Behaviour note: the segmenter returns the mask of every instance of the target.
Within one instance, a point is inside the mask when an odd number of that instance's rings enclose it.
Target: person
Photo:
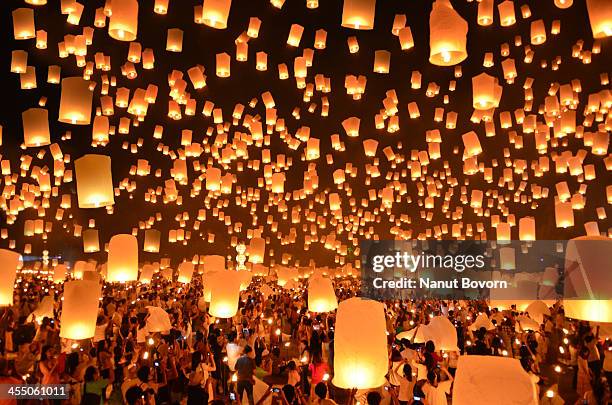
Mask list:
[[[451,387],[453,380],[453,378],[445,367],[440,366],[439,370],[445,373],[448,379],[440,382],[440,376],[438,370],[432,370],[427,373],[427,381],[423,386],[422,390],[425,395],[425,399],[429,405],[446,405],[448,404],[446,395],[450,394]]]
[[[299,371],[297,370],[297,366],[295,362],[296,361],[290,361],[288,364],[288,384],[294,386],[296,386],[300,381],[301,380]]]
[[[309,366],[309,372],[311,376],[311,383],[313,387],[324,379],[325,375],[329,373],[329,368],[327,364],[323,362],[321,357],[321,353],[315,352],[313,355],[313,362]]]
[[[111,382],[111,379],[101,379],[98,370],[95,366],[90,366],[85,370],[83,392],[81,404],[84,405],[103,405],[104,401],[104,391]]]
[[[236,361],[235,368],[237,375],[237,391],[241,402],[242,402],[243,394],[246,390],[249,405],[254,405],[253,386],[254,388],[254,372],[256,368],[255,361],[249,355],[253,349],[249,346],[246,346],[243,355]]]
[[[60,380],[59,365],[56,357],[54,354],[54,349],[50,346],[45,346],[42,351],[40,360],[39,365],[39,369],[42,375],[42,384],[59,384]]]
[[[404,364],[404,360],[399,351],[395,348],[393,348],[391,354],[390,363],[390,367],[388,375],[388,380],[390,384],[394,387],[398,387],[400,384],[402,376],[402,368]]]
[[[136,386],[131,386],[125,393],[125,402],[129,405],[145,405],[145,397],[144,393],[140,387]]]
[[[407,405],[413,398],[414,392],[414,388],[416,381],[412,374],[412,369],[410,364],[404,364],[402,370],[402,375],[400,379],[398,398],[400,405]]]
[[[315,386],[314,391],[315,395],[312,401],[312,405],[338,405],[334,400],[328,398],[328,390],[326,382],[320,382]]]
[[[21,384],[24,382],[20,379],[16,378],[14,368],[5,358],[0,357],[0,384],[7,384],[14,385]],[[8,399],[0,400],[0,404],[5,405],[17,405],[17,400],[13,398],[14,399]]]
[[[577,382],[577,386],[576,390],[579,397],[583,397],[587,391],[591,391],[591,386],[590,382],[593,374],[592,370],[589,368],[588,359],[590,351],[588,347],[583,347],[580,351],[577,359],[578,369]]]
[[[366,397],[367,405],[380,405],[382,401],[382,397],[380,393],[376,391],[370,391],[367,395]]]
[[[227,363],[231,372],[235,371],[235,365],[243,350],[241,346],[235,342],[236,336],[235,332],[231,332],[228,337],[228,342],[226,346],[227,359]]]
[[[592,390],[587,391],[577,402],[577,404],[584,405],[605,405],[610,403],[611,399],[611,394],[606,382],[604,378],[596,378],[593,383]]]

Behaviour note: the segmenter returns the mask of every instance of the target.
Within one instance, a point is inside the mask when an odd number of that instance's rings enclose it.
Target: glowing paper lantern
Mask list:
[[[143,251],[153,253],[158,253],[159,251],[161,236],[161,232],[157,230],[153,229],[147,229],[145,232],[144,246]]]
[[[339,303],[337,314],[334,347],[334,373],[333,384],[340,388],[350,389],[354,388],[365,389],[380,387],[385,383],[385,376],[388,371],[387,341],[385,316],[383,304],[375,301],[354,297]]]
[[[35,38],[35,33],[34,10],[29,8],[17,8],[12,13],[13,22],[14,38],[17,40],[23,40],[28,39]]]
[[[430,55],[429,60],[431,64],[442,66],[450,66],[458,64],[467,58],[466,39],[468,28],[467,22],[453,9],[449,0],[436,0],[433,4],[432,11],[430,15]]]
[[[472,78],[473,98],[473,108],[477,110],[487,110],[498,107],[501,99],[503,88],[498,82],[498,79],[485,73],[482,73]]]
[[[37,147],[51,144],[50,143],[50,136],[48,116],[48,110],[41,108],[30,108],[22,113],[22,119],[24,135],[24,143],[26,147]]]
[[[376,0],[344,0],[342,18],[342,26],[344,27],[356,29],[369,30],[373,29],[375,12]]]
[[[202,11],[202,22],[206,25],[218,29],[223,29],[227,28],[227,22],[231,6],[231,0],[204,0]]]
[[[436,316],[430,320],[430,323],[424,327],[423,333],[426,341],[431,340],[434,342],[436,350],[453,351],[459,351],[457,344],[457,331],[454,326],[448,318],[444,316]]]
[[[75,160],[74,164],[76,173],[78,202],[80,208],[96,208],[114,205],[114,193],[112,181],[111,160],[109,156],[89,154]]]
[[[554,5],[559,8],[561,9],[565,9],[571,7],[573,4],[573,0],[554,0]]]
[[[313,277],[309,279],[308,288],[308,310],[312,312],[329,312],[335,310],[338,306],[337,297],[336,297],[332,282],[329,278],[323,277]]]
[[[61,283],[65,280],[67,272],[67,267],[63,264],[59,264],[54,268],[53,277],[53,282],[56,283]]]
[[[155,270],[153,266],[149,264],[145,264],[142,268],[139,278],[138,282],[145,284],[149,284],[151,281]]]
[[[247,253],[249,257],[249,262],[254,264],[263,263],[265,255],[265,243],[266,245],[265,239],[260,237],[252,238],[249,244]]]
[[[64,292],[60,322],[60,337],[68,339],[79,340],[88,339],[94,336],[95,332],[99,301],[101,294],[101,285],[95,281],[85,280],[76,280],[65,283],[64,288]]]
[[[123,282],[134,281],[138,279],[138,242],[135,236],[127,234],[119,234],[114,236],[110,239],[108,252],[107,273],[107,281],[112,282]]]
[[[115,39],[122,41],[132,41],[136,39],[138,27],[138,0],[120,0],[112,3],[112,14],[110,18],[110,22],[108,31],[110,36]]]
[[[601,236],[584,236],[569,240],[566,247],[565,266],[566,278],[564,284],[565,290],[563,304],[566,317],[595,322],[612,322],[612,300],[607,299],[610,286],[609,270],[612,266],[612,255],[601,252],[609,252],[612,247],[612,239]]]
[[[13,296],[16,273],[20,265],[21,257],[19,253],[4,249],[0,249],[0,306],[9,306],[13,304]]]
[[[612,3],[607,0],[587,0],[586,3],[591,27],[594,38],[603,38],[612,36]]]
[[[214,274],[215,275],[207,279],[211,285],[211,295],[209,311],[210,315],[221,318],[231,318],[237,313],[241,282],[241,275],[236,271],[222,271]]]
[[[483,356],[475,355],[463,356],[459,357],[453,388],[452,405],[492,404],[507,405],[515,404],[534,405],[539,404],[536,387],[528,373],[522,367],[519,360],[506,357]]]
[[[68,77],[61,80],[61,95],[58,121],[78,125],[89,125],[91,120],[91,115],[93,92],[89,89],[90,82],[80,77]]]
[[[90,229],[83,231],[82,235],[83,243],[83,248],[85,253],[93,253],[99,251],[99,241],[98,230],[94,229]]]
[[[178,277],[178,282],[183,283],[190,283],[193,275],[194,269],[194,264],[191,262],[183,262],[179,265],[178,270],[179,274]]]

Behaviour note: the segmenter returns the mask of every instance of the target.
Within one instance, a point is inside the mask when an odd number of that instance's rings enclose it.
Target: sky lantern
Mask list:
[[[19,253],[5,249],[0,249],[0,306],[9,306],[13,304],[13,300],[14,286],[16,277],[16,273],[21,263],[21,256]]]
[[[110,206],[114,205],[114,193],[111,168],[111,157],[103,155],[88,154],[78,159],[76,159],[74,163],[77,181],[77,192],[79,208],[96,208]]]
[[[474,131],[470,131],[470,132],[463,134],[462,137],[465,149],[465,155],[469,157],[476,156],[482,153],[482,148],[478,136]]]
[[[573,4],[573,0],[554,0],[554,5],[559,8],[561,9],[565,9],[571,7]]]
[[[272,176],[271,180],[272,184],[272,192],[275,193],[284,193],[285,174],[283,173],[274,173]]]
[[[107,272],[108,272],[106,280],[109,282],[121,282],[136,281],[138,277],[138,242],[135,236],[127,234],[119,234],[114,236],[110,239],[108,251]]]
[[[366,389],[379,387],[385,383],[385,376],[388,371],[388,361],[386,327],[384,308],[382,303],[371,300],[354,297],[339,303],[336,319],[334,349],[334,371],[333,384],[339,388],[352,389]]]
[[[65,283],[60,322],[60,337],[67,339],[80,340],[92,338],[95,333],[96,321],[98,313],[99,298],[101,295],[101,285],[97,282],[89,280],[73,280]]]
[[[479,110],[487,110],[498,107],[501,99],[503,88],[498,82],[498,79],[483,72],[480,74],[472,78],[473,104],[474,109]]]
[[[83,249],[85,253],[94,253],[100,251],[99,242],[98,229],[88,229],[83,231],[82,235],[83,243]]]
[[[466,39],[468,28],[467,22],[453,9],[450,0],[437,0],[433,3],[433,7],[430,16],[430,55],[429,59],[430,63],[440,66],[452,66],[461,62],[467,58]]]
[[[203,263],[205,273],[212,272],[221,271],[225,271],[225,257],[221,255],[206,255],[202,257],[202,265]]]
[[[115,39],[122,41],[133,41],[136,39],[138,28],[138,16],[139,6],[137,0],[123,0],[119,1],[115,1],[112,5],[112,14],[110,17],[110,21],[108,31],[110,36]]]
[[[479,25],[484,26],[490,26],[493,22],[494,0],[483,0],[478,3],[478,12],[477,21]]]
[[[264,238],[258,237],[253,237],[250,242],[247,251],[249,258],[249,262],[254,264],[263,263],[265,255],[265,249],[266,243]]]
[[[374,28],[374,23],[376,0],[344,0],[342,16],[342,26],[348,28],[367,30],[370,30]]]
[[[66,265],[62,264],[59,264],[54,267],[53,275],[52,279],[54,283],[61,283],[65,280],[67,272],[67,270]]]
[[[519,239],[522,241],[532,241],[536,240],[536,227],[535,218],[531,217],[524,217],[519,220]]]
[[[155,253],[159,253],[161,237],[161,232],[155,229],[146,229],[145,232],[144,246],[143,249],[146,252]]]
[[[35,38],[35,31],[34,10],[30,8],[17,8],[12,13],[13,22],[14,38],[17,40],[23,40]]]
[[[155,268],[150,264],[145,264],[142,268],[142,269],[139,276],[139,280],[138,280],[140,283],[147,284],[151,283],[153,276]]]
[[[609,270],[612,266],[612,255],[600,253],[609,252],[612,247],[612,239],[598,235],[596,236],[584,236],[572,239],[566,245],[564,295],[563,305],[566,317],[587,321],[608,323],[612,322],[612,300],[608,299],[610,283]]]
[[[194,264],[191,262],[183,262],[179,264],[178,269],[178,282],[182,283],[187,284],[191,282],[194,270]]]
[[[221,186],[221,170],[217,168],[211,167],[206,170],[206,190],[211,191],[216,191],[220,190]]]
[[[22,117],[24,136],[24,143],[26,147],[38,147],[48,145],[50,144],[50,136],[48,116],[48,111],[43,108],[30,108],[22,113]]]
[[[209,310],[210,315],[221,318],[231,318],[237,313],[242,276],[236,271],[228,270],[215,273],[206,279],[207,282],[210,282],[211,294]]]
[[[229,54],[225,53],[220,53],[216,55],[216,75],[221,78],[225,78],[230,76],[230,66],[231,58]]]
[[[61,95],[58,121],[75,125],[90,125],[93,92],[91,91],[89,82],[80,77],[68,77],[61,80]]]
[[[561,228],[565,228],[574,226],[574,217],[573,210],[571,202],[566,202],[556,201],[554,206],[555,212],[555,218],[557,227]]]
[[[612,36],[612,4],[607,0],[586,0],[586,2],[591,28],[593,34],[593,38],[603,38]]]
[[[310,277],[308,284],[308,311],[320,313],[333,311],[338,307],[338,303],[333,286],[332,282],[329,278],[323,277]]]
[[[218,29],[226,29],[231,6],[231,0],[204,0],[202,10],[202,22],[206,25]]]

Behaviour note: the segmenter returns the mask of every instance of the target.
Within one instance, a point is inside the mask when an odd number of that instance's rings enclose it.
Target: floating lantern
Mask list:
[[[83,243],[83,248],[85,253],[92,253],[100,251],[99,244],[99,239],[98,230],[94,229],[88,229],[83,231],[82,235]]]
[[[34,10],[29,8],[17,8],[12,13],[13,22],[14,38],[17,40],[23,40],[35,38],[36,34],[35,24],[34,19]]]
[[[252,238],[249,244],[247,253],[249,257],[249,262],[254,264],[263,263],[265,255],[265,243],[266,245],[265,239],[260,237]]]
[[[367,30],[373,29],[375,12],[376,0],[344,0],[342,18],[342,26],[348,28]]]
[[[36,147],[48,145],[50,144],[50,136],[48,116],[48,110],[41,108],[30,108],[22,113],[22,119],[24,135],[24,143],[26,147]]]
[[[107,281],[112,282],[121,282],[136,281],[138,277],[138,242],[135,236],[127,234],[119,234],[113,236],[110,240],[108,249],[107,276]]]
[[[13,304],[13,296],[17,269],[20,267],[21,257],[19,253],[4,249],[0,249],[0,306],[9,306]]]
[[[90,89],[90,83],[80,77],[68,77],[61,80],[61,95],[58,121],[66,123],[70,123],[76,125],[90,125],[93,93]]]
[[[336,319],[336,323],[334,347],[334,374],[333,383],[336,387],[348,389],[368,389],[382,386],[385,382],[385,376],[388,371],[388,359],[385,314],[383,304],[375,301],[354,297],[339,303]]]
[[[77,189],[78,203],[80,208],[95,208],[114,205],[114,193],[112,180],[111,163],[111,157],[103,155],[88,154],[74,161],[77,181]]]
[[[430,15],[430,55],[429,60],[431,64],[442,66],[450,66],[458,64],[467,58],[466,39],[468,28],[467,22],[453,9],[449,0],[436,0],[433,4],[432,11]]]
[[[145,232],[144,246],[143,249],[146,252],[155,253],[159,252],[161,236],[161,232],[157,230],[153,229],[147,229]]]
[[[115,39],[122,41],[133,41],[136,39],[138,27],[138,0],[122,0],[120,1],[115,1],[112,5],[112,13],[108,30],[110,36]]]
[[[178,282],[187,284],[191,282],[194,270],[194,264],[191,262],[183,262],[179,265],[178,270]]]
[[[283,193],[284,191],[285,175],[284,173],[274,173],[272,176],[271,180],[272,186],[272,192],[275,193]]]
[[[67,267],[63,264],[59,264],[54,268],[53,277],[53,282],[57,284],[57,283],[61,283],[65,280],[67,272]]]
[[[138,280],[140,283],[147,284],[151,283],[155,268],[153,266],[149,264],[145,264],[142,268],[141,272],[140,273],[139,280]]]
[[[98,312],[99,299],[101,295],[101,286],[98,282],[87,280],[76,280],[65,283],[60,324],[60,337],[67,339],[80,340],[92,338],[95,333],[96,323]]]
[[[216,75],[221,78],[230,77],[230,64],[231,58],[229,54],[225,53],[221,53],[216,55]]]
[[[482,73],[472,78],[473,100],[473,108],[477,110],[487,110],[498,107],[501,99],[503,88],[498,82],[498,79],[485,73]]]
[[[309,279],[308,288],[308,311],[320,313],[333,311],[338,307],[338,303],[333,286],[332,282],[329,278],[323,277],[313,277]]]
[[[612,3],[607,0],[586,0],[586,4],[593,36],[593,38],[603,38],[612,36]]]
[[[231,6],[231,0],[204,0],[202,11],[202,22],[206,25],[218,29],[223,29],[227,28],[227,22]]]

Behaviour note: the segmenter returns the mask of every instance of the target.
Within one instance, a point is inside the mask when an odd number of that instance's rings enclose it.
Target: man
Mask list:
[[[249,405],[254,405],[253,386],[254,388],[254,372],[256,368],[255,361],[249,355],[253,349],[249,346],[246,346],[243,354],[236,362],[235,367],[237,374],[237,389],[241,404],[242,403],[243,393],[246,389]]]
[[[316,397],[313,401],[313,404],[324,405],[337,405],[337,403],[331,399],[327,398],[328,391],[327,386],[325,382],[320,382],[314,387],[314,392]]]

